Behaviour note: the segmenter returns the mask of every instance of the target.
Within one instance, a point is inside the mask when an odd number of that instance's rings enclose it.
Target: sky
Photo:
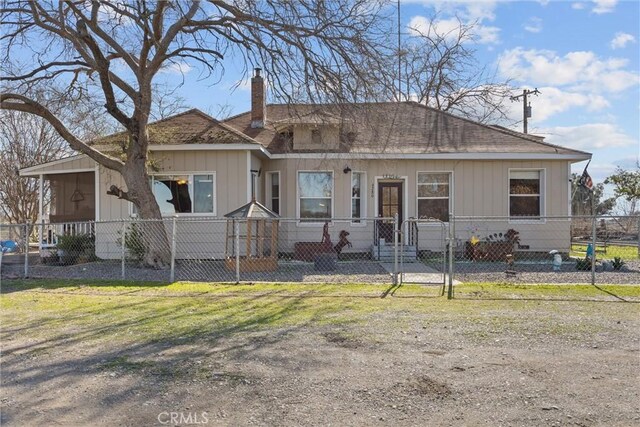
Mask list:
[[[437,19],[436,25],[444,31],[452,27],[456,17],[467,23],[476,23],[476,37],[469,47],[475,50],[479,63],[495,71],[499,79],[509,79],[517,91],[537,89],[542,93],[529,97],[533,116],[528,120],[529,132],[545,136],[547,142],[594,153],[588,170],[595,182],[601,182],[619,166],[628,169],[634,168],[640,156],[640,1],[605,0],[589,1],[483,1],[401,0],[401,23],[403,32],[408,32],[435,15]],[[219,83],[210,86],[197,80],[196,71],[188,68],[166,70],[168,79],[172,71],[180,72],[186,81],[179,91],[189,105],[215,114],[219,105],[227,104],[230,109],[226,113],[236,114],[250,109],[249,82],[243,82],[230,93],[240,76],[230,67]],[[522,130],[522,103],[514,102],[508,105],[515,130]],[[581,173],[586,162],[573,165],[574,172]]]
[[[542,94],[529,97],[532,108],[532,117],[528,120],[529,132],[544,136],[548,142],[593,153],[593,158],[588,170],[595,182],[601,182],[619,166],[628,169],[634,168],[640,156],[640,74],[639,52],[640,2],[608,0],[588,1],[485,1],[453,2],[422,0],[404,0],[402,7],[402,19],[412,25],[420,24],[420,17],[430,17],[435,11],[443,26],[450,25],[452,17],[457,16],[468,22],[476,22],[478,26],[475,47],[479,61],[496,70],[499,77],[511,79],[513,86],[520,90],[537,88]],[[511,117],[514,121],[522,119],[522,103],[509,104]],[[574,172],[581,173],[587,162],[574,164]]]

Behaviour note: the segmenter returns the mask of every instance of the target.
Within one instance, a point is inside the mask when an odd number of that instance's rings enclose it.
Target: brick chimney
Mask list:
[[[266,120],[265,89],[264,78],[260,75],[261,71],[261,68],[255,68],[255,75],[251,80],[251,128],[263,128]]]

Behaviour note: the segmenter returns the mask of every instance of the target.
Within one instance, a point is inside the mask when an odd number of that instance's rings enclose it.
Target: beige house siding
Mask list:
[[[216,215],[219,217],[247,203],[247,192],[249,175],[247,151],[179,151],[171,152],[162,152],[152,153],[152,157],[156,162],[160,170],[159,174],[171,174],[205,172],[215,172],[216,178]]]
[[[177,151],[155,153],[151,156],[160,169],[159,174],[171,174],[208,172],[215,173],[216,216],[220,217],[248,202],[246,193],[250,173],[247,169],[248,165],[248,151]],[[119,258],[121,250],[118,241],[122,218],[129,218],[130,212],[129,203],[105,194],[107,190],[112,184],[127,189],[119,173],[100,168],[100,177],[101,201],[100,205],[101,221],[115,221],[107,224],[100,224],[96,234],[96,253],[102,258]],[[179,224],[176,246],[177,250],[176,256],[180,259],[191,258],[224,258],[225,233],[224,222],[214,224],[204,219],[200,220],[194,215],[185,215],[185,217],[192,218],[194,222]],[[166,222],[169,235],[171,231],[171,222],[168,218]]]
[[[539,222],[509,221],[505,218],[509,215],[509,169],[538,169],[544,172],[544,216],[565,216],[569,214],[568,190],[569,163],[565,161],[525,161],[497,160],[493,161],[373,160],[287,159],[269,161],[265,166],[265,171],[281,171],[281,216],[285,218],[297,217],[297,171],[304,170],[333,171],[334,180],[333,201],[335,218],[350,218],[350,174],[344,174],[343,170],[347,165],[354,171],[365,171],[367,180],[362,194],[366,202],[366,217],[377,217],[375,179],[391,176],[401,178],[405,184],[405,218],[417,217],[417,172],[452,172],[452,213],[457,216],[492,217],[502,217],[503,221],[491,220],[473,220],[482,224],[478,231],[479,237],[513,228],[521,232],[522,245],[529,245],[531,251],[552,249],[569,250],[569,220],[554,220],[552,226]],[[365,224],[352,224],[347,221],[331,224],[330,231],[334,241],[341,229],[347,229],[354,246],[350,251],[363,251],[370,247],[373,239],[373,228],[370,220]],[[295,241],[320,241],[322,223],[310,224],[300,224],[288,221],[281,226],[286,235],[283,250],[291,250]],[[442,227],[426,224],[420,230],[421,248],[436,248],[441,246]],[[470,231],[476,224],[457,224],[456,237],[462,241],[468,240]]]
[[[339,141],[340,135],[338,126],[331,126],[323,125],[319,126],[307,125],[299,125],[294,127],[293,138],[293,146],[295,150],[313,150],[334,149],[339,146]],[[317,129],[320,133],[320,143],[314,143],[312,139],[312,131]]]
[[[368,252],[373,242],[374,221],[365,221],[359,224],[350,222],[351,208],[351,174],[342,172],[347,165],[355,172],[366,172],[361,195],[365,206],[363,215],[369,218],[377,216],[376,179],[401,179],[404,184],[404,219],[417,216],[417,172],[452,172],[451,212],[458,217],[476,217],[470,220],[456,222],[455,232],[458,249],[473,235],[481,238],[513,228],[520,232],[521,244],[528,246],[530,251],[546,251],[552,249],[569,251],[569,221],[565,219],[548,219],[544,222],[508,220],[509,208],[509,171],[513,169],[538,169],[544,172],[544,197],[543,216],[567,216],[569,212],[569,162],[558,160],[524,161],[504,160],[391,160],[283,159],[269,160],[247,150],[230,151],[185,151],[155,152],[151,156],[162,173],[170,174],[215,172],[216,217],[220,217],[250,201],[251,170],[260,170],[258,200],[268,206],[266,185],[266,172],[280,171],[280,217],[295,218],[299,215],[297,209],[297,172],[304,170],[333,171],[333,216],[344,220],[333,221],[329,229],[332,239],[336,244],[340,230],[349,230],[353,248],[345,248],[345,252]],[[121,219],[130,217],[129,203],[105,194],[111,185],[116,185],[126,190],[121,175],[100,166],[98,193],[98,220],[108,222],[97,226],[96,248],[99,256],[106,258],[118,258],[120,251],[119,236],[122,225]],[[220,258],[224,257],[225,233],[224,221],[214,224],[203,220],[181,225],[178,231],[177,258]],[[292,252],[297,241],[321,241],[323,223],[306,224],[282,220],[280,229],[280,251]],[[443,250],[442,231],[448,232],[448,224],[443,228],[433,224],[420,226],[420,249]],[[87,157],[81,157],[43,169],[58,172],[82,169],[95,170],[95,163]]]
[[[261,159],[257,156],[253,154],[250,154],[250,170],[259,171],[259,173],[256,191],[256,199],[260,201],[264,201],[265,197],[265,187],[264,189],[265,176],[264,171],[262,171],[263,164]],[[248,198],[247,202],[251,201],[250,187],[249,186]],[[251,178],[251,172],[249,174],[249,178]]]
[[[95,162],[87,156],[78,156],[78,157],[71,159],[67,161],[56,164],[45,166],[40,170],[42,174],[53,173],[64,173],[65,171],[84,170],[88,171],[94,169]]]

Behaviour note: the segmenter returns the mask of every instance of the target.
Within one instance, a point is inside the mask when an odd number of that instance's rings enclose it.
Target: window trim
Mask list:
[[[197,213],[193,212],[187,213],[161,213],[163,218],[168,217],[217,217],[217,177],[215,171],[191,171],[187,172],[175,171],[160,171],[148,175],[151,179],[151,189],[153,193],[153,184],[156,176],[174,176],[185,175],[189,177],[189,181],[191,184],[189,191],[192,202],[192,210],[195,205],[194,191],[195,189],[194,180],[194,175],[213,175],[213,212],[203,212]],[[130,207],[131,217],[138,217],[138,215],[133,212],[133,204],[130,202]]]
[[[449,203],[448,202],[449,218],[442,223],[449,224],[449,220],[453,214],[454,186],[454,170],[430,170],[426,171],[422,171],[417,171],[416,174],[416,187],[415,185],[416,193],[415,218],[419,219],[419,200],[424,199],[444,199],[444,197],[419,197],[419,186],[421,185],[419,182],[419,174],[447,174],[449,177],[449,194],[447,198]]]
[[[508,173],[506,185],[507,189],[506,191],[507,197],[507,211],[509,224],[522,224],[531,223],[535,224],[546,223],[546,200],[547,196],[546,185],[546,168],[537,167],[533,167],[529,168],[508,168]],[[510,210],[510,201],[511,197],[510,186],[511,176],[512,172],[526,172],[528,171],[536,171],[540,173],[540,213],[539,218],[524,216],[512,216]]]
[[[317,227],[324,226],[325,221],[302,221],[300,214],[300,201],[299,174],[302,173],[331,173],[331,215],[329,219],[329,223],[332,224],[332,220],[335,215],[335,174],[333,170],[296,170],[296,210],[297,226],[302,227]]]
[[[279,211],[278,215],[282,215],[282,195],[281,176],[280,169],[276,171],[270,171],[266,172],[267,177],[266,190],[266,201],[268,201],[268,205],[269,209],[273,211],[273,202],[272,204],[274,198],[272,192],[273,177],[277,174],[279,193],[277,198],[279,202]]]
[[[349,181],[348,179],[350,199],[349,210],[350,225],[356,227],[362,227],[366,226],[367,210],[367,176],[366,171],[357,170],[353,170],[349,175]],[[357,174],[361,174],[361,191],[359,199],[361,203],[360,208],[360,218],[354,218],[353,215],[353,209],[352,209],[354,197],[353,196],[353,184],[352,182],[353,178],[353,174]],[[354,222],[355,219],[360,222]]]

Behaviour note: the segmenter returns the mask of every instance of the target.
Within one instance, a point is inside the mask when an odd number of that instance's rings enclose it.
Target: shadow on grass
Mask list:
[[[581,302],[628,303],[640,303],[640,292],[633,296],[637,299],[629,299],[617,294],[612,290],[606,289],[597,285],[559,285],[555,287],[546,286],[546,289],[542,288],[536,289],[537,285],[512,285],[488,284],[486,285],[468,285],[472,287],[481,287],[477,290],[457,290],[454,294],[454,299],[461,300],[527,301]],[[567,296],[558,296],[558,291],[562,289],[568,289]],[[598,299],[598,296],[608,295],[616,299]],[[583,294],[593,289],[597,289],[598,293],[587,294]],[[496,295],[497,292],[504,294],[509,293],[513,295]],[[526,295],[534,292],[538,295]],[[484,286],[492,286],[485,290]],[[580,293],[585,295],[581,298]],[[547,296],[543,293],[547,291]]]
[[[82,407],[87,420],[107,419],[114,405],[125,404],[131,396],[138,395],[153,398],[177,381],[191,382],[195,380],[242,382],[245,375],[242,371],[243,363],[258,357],[269,358],[261,349],[277,346],[289,335],[311,324],[317,325],[335,317],[346,308],[342,303],[314,304],[306,295],[282,297],[277,295],[228,298],[218,301],[197,299],[173,299],[146,297],[140,301],[124,300],[107,295],[96,303],[76,295],[75,305],[66,310],[62,305],[51,308],[52,314],[37,312],[12,328],[5,325],[0,334],[3,342],[3,383],[8,380],[12,393],[20,392],[22,401],[41,402],[44,394],[56,390],[76,390],[88,378],[99,377],[109,390],[101,394],[105,400],[102,404]],[[332,363],[302,352],[280,352],[278,357],[292,358],[293,362],[319,368]],[[13,409],[2,414],[2,423],[31,422]],[[127,384],[109,388],[110,372],[116,376],[127,375]],[[195,362],[204,358],[214,365],[210,369]],[[36,412],[33,424],[43,421]],[[62,284],[51,284],[50,288],[62,287]]]
[[[132,287],[139,288],[158,288],[165,287],[172,284],[168,282],[148,281],[120,280],[106,279],[105,280],[93,279],[55,279],[45,280],[37,278],[38,279],[13,279],[11,280],[3,279],[0,294],[7,294],[26,290],[41,289],[78,288],[85,286],[97,287],[102,286],[130,288]]]

